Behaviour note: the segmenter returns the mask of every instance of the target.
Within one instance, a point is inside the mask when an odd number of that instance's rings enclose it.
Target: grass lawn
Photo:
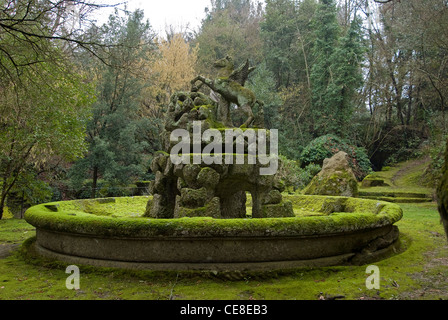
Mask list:
[[[400,204],[404,211],[404,218],[397,224],[400,228],[402,245],[407,250],[375,264],[380,268],[380,290],[367,290],[366,285],[366,266],[333,267],[300,269],[292,273],[284,274],[271,274],[248,276],[238,280],[206,275],[193,275],[169,273],[164,274],[145,271],[128,271],[80,266],[80,290],[68,290],[65,285],[68,275],[63,264],[40,264],[29,260],[20,254],[20,250],[17,246],[12,254],[0,259],[0,299],[144,299],[157,300],[180,299],[249,300],[253,299],[286,300],[292,299],[313,300],[321,298],[362,299],[448,299],[448,246],[439,218],[435,203],[424,203],[420,204]],[[8,219],[0,221],[0,246],[22,243],[25,239],[34,235],[33,227],[27,224],[24,220]]]
[[[431,194],[435,191],[427,186],[423,185],[422,181],[424,180],[422,174],[430,162],[430,158],[426,157],[422,158],[416,159],[406,161],[390,167],[385,167],[382,171],[374,172],[371,176],[382,179],[389,186],[381,186],[366,188],[360,187],[360,191],[383,192],[397,192],[418,193]]]
[[[66,279],[70,275],[64,272],[67,265],[33,260],[28,256],[22,255],[20,245],[27,239],[34,236],[34,228],[23,220],[11,219],[0,220],[0,299],[18,300],[23,299],[50,299],[61,300],[68,299],[95,300],[99,299],[114,300],[118,299],[133,300],[199,300],[292,300],[343,299],[348,300],[389,299],[419,300],[448,299],[448,243],[439,220],[436,202],[408,203],[398,204],[403,208],[404,216],[397,224],[400,230],[400,240],[404,250],[387,259],[372,264],[378,266],[380,274],[380,289],[366,289],[367,266],[353,266],[297,269],[293,272],[282,274],[247,275],[237,279],[209,274],[192,274],[158,273],[146,271],[130,271],[80,266],[80,290],[70,290],[66,289]],[[417,170],[407,170],[407,175],[395,168],[386,175],[401,189],[406,189],[403,181],[415,181]]]

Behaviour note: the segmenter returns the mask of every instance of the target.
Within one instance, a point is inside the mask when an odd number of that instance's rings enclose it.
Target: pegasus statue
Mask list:
[[[235,70],[234,65],[231,57],[227,56],[225,58],[218,60],[214,63],[214,67],[218,69],[218,77],[214,80],[208,79],[199,75],[191,81],[192,87],[193,85],[192,91],[198,91],[200,87],[204,84],[212,90],[212,99],[214,95],[214,92],[220,94],[224,101],[221,101],[218,108],[218,119],[223,122],[226,126],[233,126],[230,117],[230,104],[233,103],[237,105],[243,111],[247,117],[247,119],[241,127],[249,127],[254,120],[254,115],[252,110],[257,102],[261,107],[262,103],[258,101],[252,91],[244,87],[244,85],[249,75],[255,68],[249,66],[249,62],[248,60]],[[200,86],[196,86],[197,81],[201,82]],[[216,95],[213,100],[218,101]]]

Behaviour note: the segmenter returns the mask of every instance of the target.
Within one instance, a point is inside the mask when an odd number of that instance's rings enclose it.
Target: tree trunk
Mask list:
[[[93,171],[92,183],[91,198],[96,198],[97,181],[98,179],[98,167],[96,166],[94,166]]]
[[[0,221],[3,217],[3,214],[6,201],[6,198],[10,190],[14,184],[16,180],[17,176],[14,179],[11,184],[8,185],[7,183],[8,179],[7,180],[8,174],[6,171],[3,177],[3,178],[0,196]]]
[[[16,179],[13,180],[13,183],[8,186],[7,184],[7,180],[6,175],[4,178],[3,176],[3,181],[1,190],[0,199],[0,221],[3,217],[3,214],[6,201],[6,198],[13,184],[15,183]]]
[[[0,221],[3,217],[4,207],[4,202],[3,198],[0,202]]]
[[[406,125],[409,126],[410,124],[412,112],[413,96],[413,86],[412,84],[410,85],[409,94],[408,105],[406,115]]]

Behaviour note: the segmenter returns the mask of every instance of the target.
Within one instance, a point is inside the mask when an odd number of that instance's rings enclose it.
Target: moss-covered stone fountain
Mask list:
[[[275,156],[276,133],[263,129],[262,103],[252,93],[243,86],[251,69],[247,63],[234,70],[231,58],[217,61],[219,76],[214,81],[198,76],[192,83],[199,81],[212,89],[211,95],[199,92],[200,86],[194,86],[190,92],[178,92],[171,96],[162,137],[164,150],[156,155],[150,166],[156,177],[150,188],[151,196],[67,201],[40,205],[30,208],[25,214],[25,219],[36,228],[35,252],[45,257],[75,264],[157,270],[264,271],[302,267],[368,263],[380,259],[397,248],[399,232],[394,223],[401,219],[403,210],[397,205],[385,202],[347,197],[304,195],[282,195],[282,184],[275,174],[278,159]],[[247,121],[239,128],[234,128],[229,113],[232,102],[247,114]],[[260,149],[270,153],[269,158]],[[230,131],[232,140],[227,140]],[[257,153],[252,152],[261,145]]]

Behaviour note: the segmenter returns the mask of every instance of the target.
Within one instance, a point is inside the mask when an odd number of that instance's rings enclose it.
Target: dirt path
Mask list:
[[[390,180],[393,184],[393,185],[398,187],[397,182],[398,180],[409,173],[414,167],[422,165],[431,161],[430,157],[428,156],[422,158],[410,161],[403,167],[398,170],[393,176]]]
[[[3,259],[9,256],[12,252],[13,251],[21,245],[19,244],[0,244],[0,259]]]

